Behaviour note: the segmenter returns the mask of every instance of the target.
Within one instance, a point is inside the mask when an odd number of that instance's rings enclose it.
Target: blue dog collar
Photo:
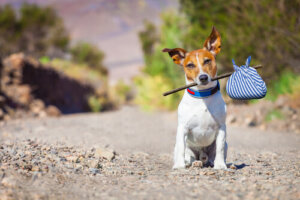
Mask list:
[[[220,90],[220,86],[218,81],[217,80],[217,85],[215,87],[203,90],[194,90],[190,88],[187,88],[187,92],[192,96],[196,98],[205,98],[210,96],[214,94],[218,91]]]

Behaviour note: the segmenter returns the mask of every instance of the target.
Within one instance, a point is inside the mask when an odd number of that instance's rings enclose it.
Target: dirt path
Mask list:
[[[228,141],[229,145],[228,164],[233,163],[232,168],[226,171],[219,171],[209,168],[192,168],[176,171],[171,170],[172,162],[172,152],[175,140],[176,126],[176,114],[164,113],[145,113],[134,107],[125,107],[118,111],[101,114],[86,114],[67,116],[59,118],[47,118],[40,120],[28,120],[12,121],[7,124],[0,126],[0,156],[1,160],[0,169],[0,198],[58,199],[130,199],[134,198],[143,199],[164,199],[203,198],[218,199],[222,198],[243,199],[253,199],[257,198],[272,199],[300,199],[300,135],[289,133],[263,132],[256,129],[243,129],[235,127],[228,127]],[[117,154],[113,160],[102,159],[104,147],[115,150]],[[108,157],[113,154],[108,151]]]

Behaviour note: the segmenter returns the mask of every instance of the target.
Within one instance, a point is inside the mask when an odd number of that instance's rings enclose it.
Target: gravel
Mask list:
[[[167,199],[197,199],[201,198],[220,199],[224,198],[237,199],[299,199],[300,191],[300,152],[290,152],[282,154],[267,152],[258,152],[254,154],[232,150],[228,159],[228,170],[215,170],[211,168],[203,168],[201,164],[195,163],[191,168],[183,170],[171,170],[172,159],[170,154],[161,154],[157,155],[138,152],[127,156],[118,154],[111,161],[98,155],[95,158],[95,149],[85,150],[78,147],[67,146],[60,144],[52,144],[40,143],[30,140],[8,142],[0,144],[0,176],[1,180],[0,191],[0,199],[87,199],[107,198],[128,199],[136,198],[141,199],[156,199],[160,198]]]
[[[204,167],[201,162],[194,163],[190,168],[182,170],[172,170],[172,151],[175,139],[176,123],[176,116],[163,113],[145,114],[133,108],[126,108],[119,111],[104,114],[78,115],[51,119],[14,121],[0,127],[0,199],[300,199],[300,135],[291,133],[265,132],[256,129],[234,128],[228,127],[228,137],[229,149],[227,162],[228,170],[216,170]]]

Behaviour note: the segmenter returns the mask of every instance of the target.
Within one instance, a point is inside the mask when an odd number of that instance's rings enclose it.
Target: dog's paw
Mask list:
[[[199,160],[195,161],[192,163],[192,167],[195,168],[202,168],[203,166],[203,162],[201,161],[197,161]]]
[[[227,169],[227,167],[225,163],[223,162],[217,162],[215,163],[214,164],[214,169]]]

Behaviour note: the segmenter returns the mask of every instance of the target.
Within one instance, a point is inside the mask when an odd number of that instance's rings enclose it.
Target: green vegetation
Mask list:
[[[146,29],[140,33],[140,38],[143,48],[146,65],[144,69],[146,76],[141,78],[141,77],[136,78],[135,83],[137,87],[138,91],[136,102],[148,110],[156,108],[167,109],[174,109],[177,105],[181,95],[180,93],[176,93],[167,97],[162,98],[161,93],[179,86],[185,83],[184,78],[183,71],[180,66],[176,66],[168,56],[160,51],[166,47],[173,47],[180,46],[184,35],[182,31],[186,26],[186,22],[180,14],[174,11],[169,11],[162,15],[163,24],[162,24],[160,33],[158,33],[154,27],[147,22]]]
[[[38,58],[42,56],[59,57],[63,56],[67,50],[69,42],[69,36],[60,17],[55,12],[51,7],[38,7],[37,5],[24,3],[20,9],[18,15],[9,4],[0,8],[0,58],[2,58],[16,52],[22,52]]]
[[[178,83],[182,84],[182,71],[180,67],[173,64],[172,60],[162,52],[162,49],[169,46],[173,47],[174,46],[181,46],[181,40],[183,39],[183,35],[181,30],[185,27],[185,22],[183,18],[177,12],[171,11],[163,14],[161,19],[165,22],[161,27],[161,33],[156,35],[157,36],[152,36],[153,32],[152,26],[147,26],[145,31],[141,32],[140,36],[141,42],[144,47],[143,51],[146,59],[145,73],[151,76],[161,75],[173,81],[173,83],[178,85]],[[148,44],[147,47],[154,50],[147,50],[145,47],[148,40],[146,40],[148,34],[148,38],[151,37],[157,38],[156,40],[152,40],[154,43],[151,45]],[[147,53],[151,51],[153,53]]]
[[[289,70],[285,70],[287,71],[282,72],[280,76],[280,77],[273,81],[268,85],[268,90],[267,94],[265,98],[266,99],[274,102],[281,95],[285,95],[289,97],[291,101],[298,101],[300,106],[300,75]],[[251,100],[250,103],[255,103],[259,101],[260,100]]]
[[[83,42],[79,42],[71,48],[69,46],[70,41],[68,32],[67,32],[62,19],[57,14],[53,8],[49,7],[39,7],[38,5],[25,3],[21,6],[20,10],[16,11],[9,5],[4,6],[0,8],[0,59],[5,57],[13,53],[22,52],[28,55],[38,58],[43,62],[48,62],[54,58],[62,58],[68,53],[72,54],[72,59],[75,63],[87,65],[91,68],[96,70],[105,75],[107,74],[107,70],[103,65],[104,53],[95,46],[91,44]]]
[[[159,75],[155,76],[150,76],[140,77],[136,78],[135,82],[137,86],[138,90],[138,94],[136,97],[135,102],[140,105],[146,110],[161,109],[173,110],[174,109],[178,106],[178,101],[182,95],[184,93],[182,92],[178,92],[174,94],[170,95],[166,97],[162,97],[162,93],[171,89],[173,89],[172,88],[174,84],[169,79]]]
[[[92,111],[93,112],[97,112],[101,111],[102,107],[101,102],[96,96],[90,96],[88,100],[88,102],[89,106]]]
[[[142,42],[142,47],[146,61],[146,62],[150,62],[150,60],[148,60],[148,55],[152,55],[154,52],[154,44],[157,42],[159,38],[158,39],[157,31],[155,25],[149,22],[150,21],[145,21],[145,30],[140,32],[139,35],[140,39]]]
[[[101,51],[95,46],[91,44],[83,42],[80,42],[75,45],[75,46],[71,48],[72,60],[77,63],[86,64],[92,68],[97,70],[101,72],[103,74],[107,74],[107,70],[103,65],[102,63],[104,58],[104,53]]]
[[[162,24],[159,30],[147,22],[144,30],[140,34],[140,38],[144,53],[146,65],[144,71],[146,75],[146,80],[137,79],[136,83],[138,88],[137,102],[145,107],[173,109],[177,107],[181,95],[177,94],[170,95],[173,97],[161,97],[161,93],[168,90],[184,84],[184,75],[180,67],[175,65],[167,54],[160,52],[164,48],[174,48],[179,47],[184,48],[189,51],[192,50],[202,48],[204,42],[210,33],[212,26],[215,26],[219,31],[222,38],[222,48],[221,52],[217,57],[219,74],[232,70],[231,60],[233,57],[238,65],[244,64],[247,57],[251,55],[253,59],[252,65],[261,64],[264,66],[260,73],[269,86],[270,98],[276,97],[282,93],[287,84],[282,80],[290,78],[278,78],[287,71],[299,72],[300,30],[299,22],[300,18],[299,12],[300,4],[299,0],[284,1],[262,0],[247,0],[243,1],[233,0],[215,0],[209,1],[205,0],[201,1],[195,0],[180,0],[180,12],[168,11],[162,15]],[[275,84],[279,80],[280,84]]]
[[[88,81],[91,83],[97,84],[97,82],[101,81],[106,82],[107,77],[96,69],[92,69],[86,64],[79,64],[75,62],[65,60],[57,58],[51,60],[47,57],[42,57],[40,60],[41,63],[46,64],[54,68],[59,71],[61,71],[65,74],[75,79],[79,80]]]
[[[289,68],[295,68],[300,61],[299,53],[300,49],[300,27],[299,23],[300,17],[299,13],[300,5],[300,0],[281,1],[265,0],[247,0],[243,1],[233,0],[213,0],[209,1],[205,0],[201,1],[195,0],[180,0],[181,9],[185,14],[190,24],[189,30],[184,42],[185,46],[189,49],[201,48],[204,40],[211,30],[211,26],[215,26],[219,31],[222,38],[222,49],[220,54],[218,55],[217,60],[223,67],[222,72],[232,70],[231,58],[235,59],[237,63],[243,64],[249,55],[253,57],[252,65],[259,64],[263,64],[262,77],[269,83],[277,78],[281,72]]]
[[[130,101],[133,97],[132,91],[132,87],[130,86],[123,82],[125,81],[119,80],[115,86],[111,88],[111,97],[116,104],[120,105]]]
[[[44,56],[39,59],[39,60],[42,64],[46,64],[50,63],[51,60],[50,59],[48,56]]]
[[[294,108],[299,108],[300,106],[300,75],[294,73],[290,71],[284,71],[277,80],[274,81],[269,85],[267,94],[266,99],[275,102],[280,95],[283,95],[288,98],[288,105]],[[283,112],[282,113],[280,109],[276,109],[271,111],[265,116],[265,121],[269,122],[273,120],[279,119],[280,120],[284,120],[286,117]]]
[[[290,71],[284,71],[278,79],[270,84],[266,98],[267,99],[273,101],[275,101],[279,95],[289,95],[291,96],[299,94],[300,96],[300,75],[298,75]]]

